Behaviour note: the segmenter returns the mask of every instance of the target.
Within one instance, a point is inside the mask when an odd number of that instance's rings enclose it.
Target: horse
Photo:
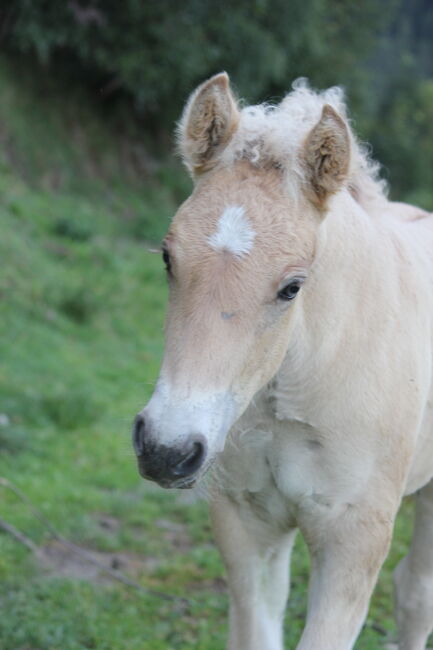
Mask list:
[[[289,590],[289,560],[297,529],[304,536],[311,559],[306,622],[296,650],[350,650],[358,637],[380,569],[389,548],[395,518],[403,496],[417,493],[415,527],[410,549],[395,571],[396,607],[400,650],[423,650],[433,626],[433,413],[432,409],[433,267],[433,216],[416,207],[390,201],[378,167],[352,130],[342,89],[312,90],[306,81],[298,81],[278,105],[240,106],[226,72],[206,80],[189,98],[178,126],[178,148],[195,184],[191,195],[177,211],[161,248],[170,287],[163,360],[153,396],[134,421],[133,442],[140,474],[166,488],[190,488],[210,472],[209,504],[215,538],[226,568],[230,597],[228,650],[282,650],[282,623]]]

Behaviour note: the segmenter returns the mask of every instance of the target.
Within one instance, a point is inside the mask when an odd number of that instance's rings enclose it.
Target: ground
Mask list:
[[[223,650],[226,634],[227,594],[222,565],[212,538],[205,503],[187,492],[165,491],[139,478],[130,442],[131,421],[150,395],[160,362],[166,286],[161,257],[150,252],[146,234],[156,240],[164,231],[184,184],[166,164],[156,168],[142,188],[103,190],[104,170],[85,169],[86,182],[74,172],[69,180],[63,157],[69,133],[79,150],[82,137],[79,120],[66,129],[47,108],[33,102],[27,133],[21,123],[30,117],[27,96],[20,94],[0,65],[3,94],[0,101],[0,133],[4,147],[0,171],[0,476],[8,479],[30,498],[59,534],[89,552],[91,558],[132,579],[139,587],[124,585],[60,542],[14,493],[0,484],[0,515],[41,549],[36,554],[8,533],[0,531],[0,646],[2,650]],[[392,551],[381,576],[357,650],[375,650],[393,639],[391,569],[406,550],[410,533],[412,503],[408,500],[398,521]],[[305,617],[308,559],[302,540],[298,539],[293,558],[292,596],[287,611],[286,648],[295,648]],[[29,163],[24,152],[40,158],[42,142],[50,142],[46,155],[51,161],[41,180],[34,172],[37,162]]]

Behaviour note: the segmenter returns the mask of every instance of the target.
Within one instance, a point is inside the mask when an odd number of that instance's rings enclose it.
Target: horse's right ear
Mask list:
[[[184,162],[190,172],[194,175],[211,168],[217,159],[218,155],[227,144],[235,130],[239,120],[239,111],[230,87],[228,75],[224,72],[212,77],[197,88],[189,98],[178,126],[178,146]]]

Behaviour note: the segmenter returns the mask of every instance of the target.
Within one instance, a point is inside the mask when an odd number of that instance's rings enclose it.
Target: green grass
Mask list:
[[[161,237],[176,202],[182,198],[187,184],[171,166],[161,165],[140,184],[131,170],[119,169],[114,148],[106,144],[110,137],[88,106],[57,99],[48,93],[37,99],[31,82],[17,84],[8,63],[0,62],[0,117],[6,146],[0,171],[0,415],[0,471],[0,475],[8,478],[29,496],[61,534],[91,550],[106,554],[107,559],[117,554],[134,579],[144,587],[190,598],[190,608],[136,591],[121,584],[81,571],[79,578],[58,568],[42,566],[24,546],[0,532],[0,649],[5,650],[73,650],[93,648],[100,650],[221,650],[225,644],[227,599],[221,562],[214,546],[204,502],[187,503],[185,495],[160,489],[139,480],[130,444],[130,421],[150,396],[161,358],[166,285],[160,257],[149,253],[146,240]],[[393,630],[390,570],[408,546],[410,503],[399,520],[393,550],[384,569],[357,650],[376,650]],[[293,559],[293,589],[287,617],[287,648],[295,648],[305,617],[308,559],[302,540],[298,540]],[[51,544],[51,536],[14,494],[0,488],[0,515],[41,546]],[[88,161],[103,160],[96,172]]]

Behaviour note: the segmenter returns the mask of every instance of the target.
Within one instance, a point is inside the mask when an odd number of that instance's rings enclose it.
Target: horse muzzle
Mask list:
[[[205,462],[207,455],[207,441],[201,434],[191,434],[177,446],[170,447],[156,442],[150,432],[144,416],[140,413],[135,419],[132,434],[133,445],[137,458],[139,473],[143,478],[154,481],[164,488],[189,488],[193,486]]]

